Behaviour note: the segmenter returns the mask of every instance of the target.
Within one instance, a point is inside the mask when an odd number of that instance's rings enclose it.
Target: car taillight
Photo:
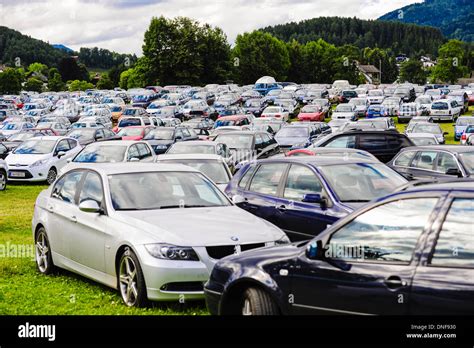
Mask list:
[[[273,116],[277,117],[281,117],[281,115],[277,114]]]
[[[463,134],[461,138],[462,140],[466,140],[467,138],[466,134]]]
[[[113,132],[117,133],[118,131],[118,127],[114,127],[113,130]]]

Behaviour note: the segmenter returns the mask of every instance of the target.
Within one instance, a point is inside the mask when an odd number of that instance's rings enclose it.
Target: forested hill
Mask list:
[[[462,40],[468,42],[474,42],[474,0],[426,0],[422,3],[418,3],[406,6],[400,9],[390,12],[379,18],[380,20],[401,22],[432,26],[440,29],[446,37]]]
[[[121,54],[104,49],[96,48],[81,48],[79,52],[72,52],[59,48],[64,45],[53,46],[46,42],[32,38],[17,31],[6,27],[0,26],[0,63],[15,66],[15,59],[19,57],[21,66],[27,66],[32,63],[37,62],[45,64],[50,67],[56,66],[62,58],[72,55],[77,55],[80,62],[84,64],[89,68],[109,69],[115,66],[128,63],[131,65],[138,59],[135,55]]]
[[[319,17],[312,19],[284,24],[263,28],[262,30],[271,34],[285,41],[290,41],[294,39],[301,43],[318,40],[320,38],[337,46],[341,46],[347,44],[355,45],[360,48],[371,47],[390,48],[394,53],[416,54],[422,50],[426,53],[436,54],[439,47],[444,41],[444,37],[439,29],[389,21],[363,20],[355,18],[327,17]]]

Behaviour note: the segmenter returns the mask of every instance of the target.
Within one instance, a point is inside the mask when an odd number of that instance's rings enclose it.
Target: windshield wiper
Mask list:
[[[160,209],[169,209],[186,208],[198,208],[209,207],[205,205],[170,205],[168,206],[164,206],[157,208]]]
[[[365,203],[371,201],[369,200],[345,200],[340,202],[344,203]]]

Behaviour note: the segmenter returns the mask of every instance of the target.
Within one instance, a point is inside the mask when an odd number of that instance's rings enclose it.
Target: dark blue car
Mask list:
[[[275,136],[275,139],[283,150],[288,150],[305,148],[313,144],[315,140],[324,135],[331,133],[331,128],[324,122],[296,122],[290,125],[282,127]]]
[[[474,202],[474,181],[454,181],[409,188],[381,199],[344,218],[309,242],[261,249],[227,257],[216,264],[205,288],[207,305],[212,314],[243,314],[247,315],[278,314],[348,314],[421,315],[472,315],[474,311],[474,244],[473,240]]]
[[[312,238],[341,218],[346,216],[354,210],[374,199],[390,193],[399,187],[407,183],[406,179],[377,160],[348,157],[341,155],[339,157],[313,156],[267,159],[246,164],[234,177],[226,189],[226,193],[237,202],[241,202],[240,207],[276,225],[285,231],[292,241],[305,240]]]

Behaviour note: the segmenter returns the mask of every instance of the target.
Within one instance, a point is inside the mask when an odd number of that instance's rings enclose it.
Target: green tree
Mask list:
[[[36,78],[33,77],[28,79],[24,87],[25,90],[27,91],[31,91],[41,93],[43,90],[43,81],[40,80]]]
[[[16,70],[11,68],[7,68],[7,69],[0,73],[0,94],[19,94],[22,88],[22,77],[20,72]]]
[[[36,62],[31,64],[28,67],[28,71],[38,73],[40,73],[46,76],[48,75],[48,66],[44,64]]]
[[[457,40],[449,40],[448,42],[441,46],[438,51],[438,58],[436,66],[432,70],[431,79],[436,82],[449,82],[453,84],[460,78],[468,73],[468,67],[463,64],[466,52],[461,41]]]
[[[62,80],[62,78],[57,69],[51,69],[49,74],[48,85],[48,90],[57,92],[66,90],[66,85]]]
[[[93,89],[94,87],[95,86],[91,83],[87,81],[82,80],[75,80],[69,82],[69,91],[73,92],[74,91],[84,91],[88,89]]]
[[[112,81],[109,77],[108,74],[102,74],[102,75],[98,82],[97,83],[96,87],[99,89],[107,90],[112,89],[115,87]]]
[[[58,69],[62,77],[63,81],[80,80],[85,81],[89,81],[89,74],[86,68],[83,64],[78,64],[75,58],[70,57],[64,58],[59,62]]]
[[[287,44],[287,49],[289,54],[290,62],[290,67],[288,71],[288,76],[286,80],[300,83],[309,82],[305,73],[305,69],[303,59],[303,47],[300,43],[295,40],[293,40]]]
[[[400,69],[399,81],[403,83],[404,82],[408,82],[422,85],[426,83],[427,79],[427,73],[424,69],[422,62],[417,59],[411,59],[402,63]]]
[[[309,42],[304,46],[303,53],[303,57],[308,80],[312,82],[316,81],[326,83],[332,83],[334,80],[334,76],[337,71],[336,62],[338,55],[336,47],[321,39]],[[342,62],[339,63],[342,67]]]
[[[236,42],[232,54],[235,63],[235,74],[239,82],[244,84],[253,83],[259,78],[266,75],[272,76],[279,81],[283,81],[287,78],[290,65],[290,56],[286,44],[282,41],[269,34],[258,31],[254,31],[250,33],[245,33],[237,36]]]
[[[134,68],[129,69],[125,71],[120,75],[120,79],[119,86],[124,89],[144,87],[147,85],[146,77],[145,76],[146,72],[146,68],[142,62],[143,57],[139,59],[139,60]]]
[[[382,79],[381,83],[391,83],[395,82],[399,74],[395,59],[389,50],[385,50],[377,47],[372,49],[368,47],[364,49],[363,56],[365,63],[368,64],[373,65],[379,69],[381,68],[382,75]]]

